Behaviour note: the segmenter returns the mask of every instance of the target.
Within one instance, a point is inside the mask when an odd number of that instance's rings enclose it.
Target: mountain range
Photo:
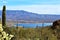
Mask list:
[[[6,13],[6,17],[7,21],[12,21],[17,22],[18,21],[20,23],[37,23],[46,22],[44,23],[49,22],[49,23],[54,21],[56,20],[59,20],[60,19],[60,15],[56,15],[46,14],[39,14],[31,12],[29,12],[22,10],[7,10]],[[2,12],[0,9],[0,17],[1,19]]]

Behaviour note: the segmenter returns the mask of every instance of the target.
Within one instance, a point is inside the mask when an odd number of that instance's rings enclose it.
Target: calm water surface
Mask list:
[[[35,28],[36,26],[40,27],[45,26],[49,26],[53,24],[51,23],[43,23],[45,24],[41,23],[22,23],[18,24],[15,24],[16,27],[17,25],[22,27],[29,28]]]

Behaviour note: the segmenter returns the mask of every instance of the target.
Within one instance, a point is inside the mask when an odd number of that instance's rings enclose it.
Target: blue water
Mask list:
[[[36,26],[41,27],[42,27],[42,24],[45,28],[45,26],[49,26],[53,24],[51,23],[43,23],[45,24],[41,23],[19,23],[21,24],[15,24],[16,27],[18,25],[19,27],[22,26],[20,27],[31,28],[35,28]]]

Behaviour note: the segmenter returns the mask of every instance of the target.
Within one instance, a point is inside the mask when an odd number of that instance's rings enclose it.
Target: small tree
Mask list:
[[[6,25],[6,6],[4,4],[2,12],[2,27],[5,27]]]

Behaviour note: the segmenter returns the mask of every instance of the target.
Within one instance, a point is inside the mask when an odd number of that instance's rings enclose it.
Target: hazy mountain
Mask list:
[[[40,14],[29,12],[22,10],[8,10],[6,11],[7,15],[6,13],[7,17],[7,20],[10,21],[17,21],[18,19],[18,22],[25,23],[34,23],[47,22],[52,22],[56,20],[60,19],[60,15],[54,15],[44,14]],[[2,13],[0,10],[0,16],[1,18],[1,13]]]

